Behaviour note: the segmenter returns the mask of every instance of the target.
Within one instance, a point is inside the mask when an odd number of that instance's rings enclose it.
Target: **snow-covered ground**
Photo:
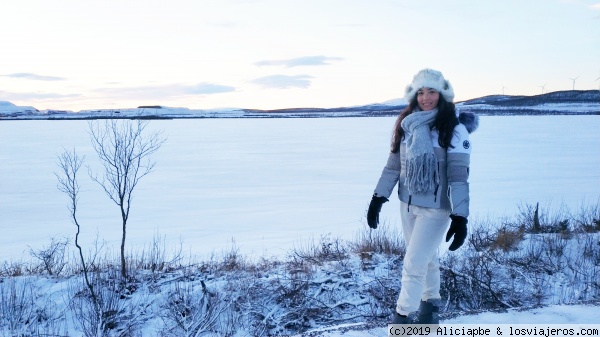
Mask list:
[[[441,322],[441,326],[451,327],[454,329],[482,327],[491,329],[490,336],[498,336],[496,328],[500,328],[504,335],[509,335],[511,326],[515,329],[525,324],[529,328],[544,329],[548,327],[559,328],[565,328],[566,323],[575,329],[575,333],[579,332],[578,327],[586,327],[594,329],[600,329],[600,306],[586,305],[555,305],[526,311],[518,310],[513,310],[501,313],[493,312],[462,316]],[[388,327],[381,327],[370,329],[362,329],[363,324],[350,324],[314,330],[315,334],[312,336],[331,337],[388,337]],[[564,336],[562,333],[554,336]],[[436,336],[435,333],[429,336]]]
[[[202,256],[229,250],[233,241],[241,253],[253,256],[280,256],[304,242],[330,233],[334,236],[349,239],[365,226],[365,210],[387,156],[394,118],[288,119],[205,119],[150,121],[150,128],[163,131],[168,140],[153,157],[157,162],[155,171],[142,180],[136,193],[128,229],[128,247],[134,252],[149,244],[157,234],[165,237],[170,247],[182,245],[186,253]],[[542,207],[565,206],[576,212],[581,204],[596,203],[600,195],[599,116],[542,116],[502,117],[482,116],[479,130],[472,135],[473,151],[471,169],[471,224],[483,219],[498,219],[514,216],[519,205],[540,203]],[[57,156],[62,150],[76,148],[94,171],[98,165],[89,141],[86,121],[1,121],[0,130],[0,259],[8,261],[29,259],[29,249],[40,249],[49,244],[51,238],[72,237],[75,232],[67,211],[67,198],[56,189]],[[83,228],[83,245],[88,246],[98,237],[107,242],[107,248],[116,250],[121,236],[117,209],[83,170],[79,220]],[[592,305],[554,306],[521,312],[489,313],[448,319],[444,324],[571,323],[599,323],[600,307]],[[385,327],[361,329],[360,324],[347,333],[343,325],[314,332],[318,336],[387,336]],[[399,225],[398,201],[393,198],[382,210],[382,220],[391,226]]]
[[[465,107],[472,111],[480,111],[486,113],[493,112],[500,113],[504,111],[512,112],[517,115],[523,110],[540,112],[566,113],[570,114],[581,113],[581,114],[588,113],[598,113],[600,109],[600,105],[596,102],[594,103],[547,103],[529,106],[501,106],[485,104],[470,104]],[[461,104],[456,105],[460,108]]]

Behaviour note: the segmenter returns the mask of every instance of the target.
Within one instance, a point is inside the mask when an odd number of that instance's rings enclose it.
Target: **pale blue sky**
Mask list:
[[[454,86],[457,101],[494,94],[530,95],[551,91],[572,89],[574,77],[576,89],[598,89],[600,73],[600,0],[457,0],[451,1],[363,0],[95,0],[3,0],[0,9],[0,99],[20,105],[31,105],[39,109],[61,109],[122,108],[153,104],[203,109],[225,107],[235,107],[267,109],[297,107],[338,107],[373,103],[401,97],[413,74],[425,67],[441,70]]]

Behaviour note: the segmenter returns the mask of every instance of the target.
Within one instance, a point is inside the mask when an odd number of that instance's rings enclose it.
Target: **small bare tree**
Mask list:
[[[70,202],[68,206],[71,218],[77,229],[75,237],[75,245],[78,250],[79,256],[81,262],[86,284],[90,292],[92,299],[97,303],[95,292],[93,286],[88,277],[88,268],[84,257],[83,252],[78,240],[80,232],[80,225],[77,218],[77,208],[79,197],[80,186],[77,179],[77,175],[84,161],[84,157],[80,157],[73,148],[72,152],[65,150],[59,157],[58,165],[62,171],[59,173],[54,173],[58,180],[58,189],[69,197]]]
[[[125,248],[127,225],[130,213],[133,191],[141,179],[152,171],[155,163],[149,160],[149,156],[158,150],[165,141],[160,132],[145,133],[148,121],[136,120],[121,120],[111,119],[105,121],[102,126],[96,121],[89,122],[89,128],[93,147],[99,158],[103,168],[103,173],[99,176],[90,172],[90,177],[102,187],[109,198],[119,207],[122,221],[122,237],[120,250],[121,254],[121,274],[124,280],[127,276],[127,268],[125,258]]]
[[[77,218],[77,208],[79,197],[80,186],[78,182],[77,175],[85,159],[79,156],[74,148],[72,152],[65,150],[58,158],[59,160],[58,165],[61,169],[61,173],[55,173],[58,180],[58,189],[69,197],[70,202],[68,206],[71,218],[77,229],[75,237],[75,245],[78,251],[82,267],[86,287],[89,292],[89,296],[87,301],[92,309],[93,315],[97,321],[102,322],[102,306],[93,282],[90,278],[88,265],[84,257],[82,248],[78,241],[81,227]]]

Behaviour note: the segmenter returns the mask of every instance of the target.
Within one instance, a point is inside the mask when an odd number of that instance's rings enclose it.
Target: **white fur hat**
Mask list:
[[[418,90],[425,87],[437,90],[444,98],[447,102],[453,102],[454,94],[453,88],[449,81],[445,79],[440,71],[429,69],[423,69],[415,75],[411,84],[406,87],[404,97],[409,104],[415,96]]]

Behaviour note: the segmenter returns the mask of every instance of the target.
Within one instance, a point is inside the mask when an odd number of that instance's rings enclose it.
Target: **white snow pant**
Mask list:
[[[450,212],[444,209],[436,209],[410,205],[409,210],[407,203],[401,202],[400,208],[403,233],[406,244],[406,254],[403,261],[401,285],[401,290],[397,301],[396,310],[399,314],[404,315],[417,311],[421,300],[440,299],[440,274],[438,249],[448,229]]]

